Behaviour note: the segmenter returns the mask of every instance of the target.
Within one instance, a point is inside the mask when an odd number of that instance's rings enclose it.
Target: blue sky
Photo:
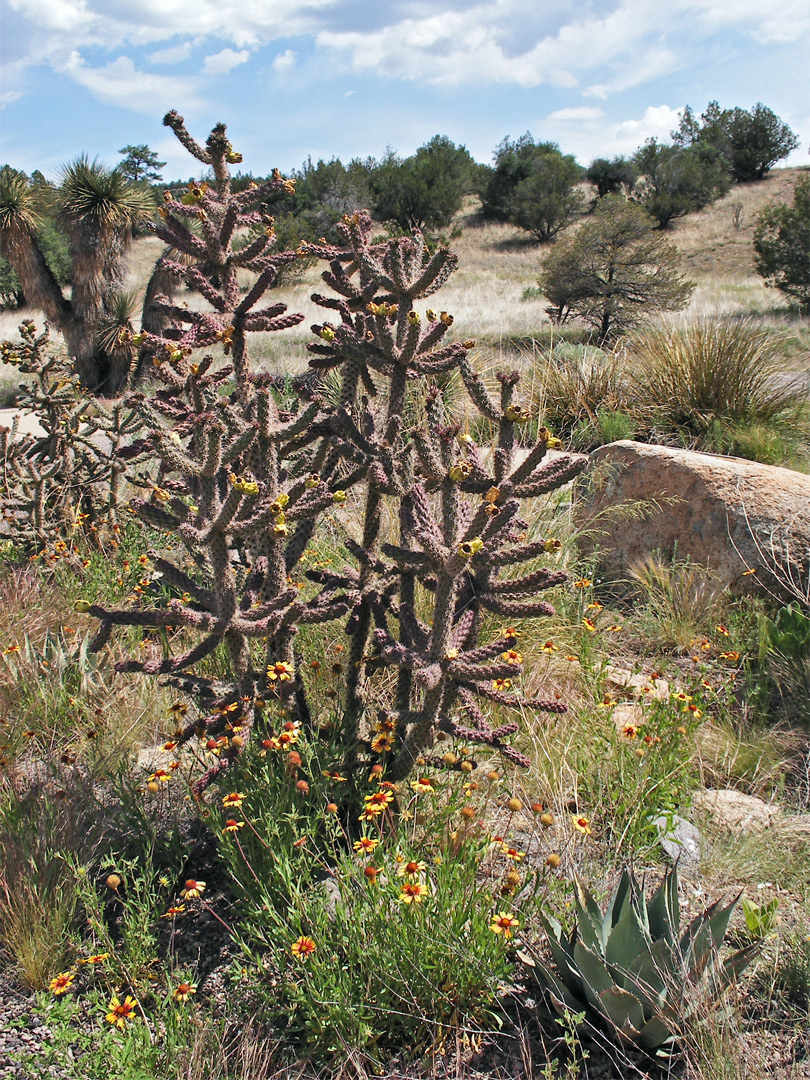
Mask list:
[[[114,165],[124,144],[146,143],[168,162],[165,179],[199,175],[199,169],[160,121],[171,107],[182,113],[194,135],[203,139],[215,122],[225,121],[233,146],[244,154],[244,168],[260,175],[277,166],[286,172],[311,158],[381,156],[389,145],[405,156],[436,134],[445,134],[486,163],[502,138],[530,131],[538,139],[554,141],[586,165],[595,157],[631,152],[650,136],[666,138],[686,103],[699,112],[714,98],[724,107],[764,102],[802,138],[790,164],[810,164],[809,6],[805,0],[448,0],[186,0],[3,0],[0,42],[0,161],[55,177],[60,165],[83,152]]]

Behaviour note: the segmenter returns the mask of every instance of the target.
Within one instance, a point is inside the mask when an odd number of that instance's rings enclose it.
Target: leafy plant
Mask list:
[[[765,938],[772,930],[776,924],[779,902],[777,897],[772,898],[768,903],[758,906],[743,896],[742,906],[746,926],[750,935],[757,940]]]
[[[694,918],[684,930],[681,926],[677,871],[673,868],[648,902],[642,884],[626,869],[604,913],[585,886],[579,882],[574,903],[576,922],[574,931],[568,935],[558,921],[541,913],[554,966],[535,960],[531,967],[541,987],[546,991],[553,1011],[562,1016],[582,1011],[601,1020],[620,1042],[634,1044],[651,1054],[662,1055],[672,1052],[681,1021],[719,996],[756,956],[760,947],[758,942],[721,962],[719,952],[737,900],[723,906],[718,900]]]
[[[782,203],[769,206],[760,214],[754,236],[755,261],[757,271],[764,279],[767,286],[776,288],[798,301],[801,310],[806,313],[810,307],[810,268],[806,254],[810,246],[810,177],[804,176],[795,187],[792,206]]]
[[[687,304],[694,286],[678,274],[679,253],[653,227],[654,221],[641,207],[619,195],[607,195],[599,201],[592,217],[569,239],[559,242],[546,258],[539,284],[551,306],[546,310],[555,322],[563,323],[572,318],[582,320],[594,330],[599,346],[638,325],[652,314],[680,310]]]

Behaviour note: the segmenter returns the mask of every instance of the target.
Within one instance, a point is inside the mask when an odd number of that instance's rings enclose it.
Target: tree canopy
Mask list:
[[[118,171],[126,178],[134,183],[155,183],[161,181],[161,171],[167,163],[158,159],[158,155],[145,144],[128,145],[118,151],[125,159],[118,165]]]
[[[485,216],[509,222],[529,231],[540,241],[549,241],[571,223],[584,206],[584,195],[575,188],[582,177],[582,170],[572,155],[562,155],[556,143],[536,143],[529,132],[516,140],[504,139],[496,150],[494,167],[485,186],[482,198],[482,209]]]
[[[758,102],[750,111],[738,107],[722,110],[717,101],[712,101],[698,119],[688,105],[683,112],[678,129],[672,133],[673,140],[679,147],[711,146],[724,162],[732,178],[738,182],[748,182],[762,179],[775,164],[789,155],[799,144],[798,136],[769,108]]]
[[[546,309],[555,322],[562,323],[574,318],[582,320],[596,331],[599,344],[608,341],[636,326],[655,312],[682,310],[695,287],[678,274],[679,255],[676,248],[654,229],[654,221],[640,206],[616,194],[608,194],[597,204],[592,218],[581,226],[574,236],[561,241],[549,252],[538,284],[551,305]]]
[[[810,313],[810,176],[804,176],[795,187],[793,205],[781,203],[767,207],[760,215],[754,237],[757,271],[765,280],[766,285],[774,287],[797,300],[803,313]]]

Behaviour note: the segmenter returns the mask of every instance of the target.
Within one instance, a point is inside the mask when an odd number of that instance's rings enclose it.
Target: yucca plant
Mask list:
[[[621,1042],[632,1044],[652,1055],[665,1056],[672,1052],[679,1028],[697,1009],[716,999],[753,959],[759,950],[758,942],[721,961],[719,953],[732,914],[740,896],[723,906],[718,899],[681,930],[677,870],[671,869],[649,902],[634,875],[625,869],[614,894],[603,912],[583,883],[578,883],[575,901],[576,925],[569,935],[554,918],[541,914],[554,968],[525,955],[554,1013],[564,1016],[582,1013],[603,1023]]]
[[[67,297],[47,264],[37,234],[38,221],[36,192],[25,175],[7,168],[0,170],[0,254],[7,258],[19,278],[27,300],[42,309],[51,324],[63,334],[77,375],[87,388],[116,396],[125,389],[134,356],[133,349],[118,345],[109,353],[98,339],[99,322],[114,314],[124,279],[124,254],[131,240],[133,226],[150,218],[155,209],[151,191],[129,183],[122,174],[82,156],[65,168],[58,194],[59,216],[69,239],[71,267],[71,294]]]

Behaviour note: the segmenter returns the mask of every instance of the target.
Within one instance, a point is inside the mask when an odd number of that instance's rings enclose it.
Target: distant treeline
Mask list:
[[[437,134],[407,158],[389,149],[382,158],[307,161],[292,174],[296,193],[277,196],[267,204],[281,250],[295,248],[303,241],[336,239],[335,226],[344,214],[367,207],[387,230],[405,232],[417,226],[433,236],[448,230],[466,195],[479,195],[483,217],[512,223],[543,242],[551,240],[589,207],[584,180],[594,186],[593,200],[619,192],[641,204],[661,228],[723,195],[734,184],[760,180],[799,144],[796,135],[766,105],[723,110],[713,101],[699,117],[687,106],[668,144],[651,138],[630,157],[596,158],[586,169],[552,142],[537,141],[529,132],[515,139],[505,138],[494,151],[492,165],[477,164],[465,147]],[[41,250],[59,284],[69,284],[70,262],[60,203],[60,188],[37,171],[27,179],[37,190],[37,227]],[[126,146],[118,169],[131,183],[154,188],[156,207],[163,190],[184,187],[188,181],[159,182],[161,163],[147,146]],[[24,302],[20,284],[6,259],[0,260],[0,297],[6,302]],[[233,181],[237,190],[267,178],[237,171]]]

